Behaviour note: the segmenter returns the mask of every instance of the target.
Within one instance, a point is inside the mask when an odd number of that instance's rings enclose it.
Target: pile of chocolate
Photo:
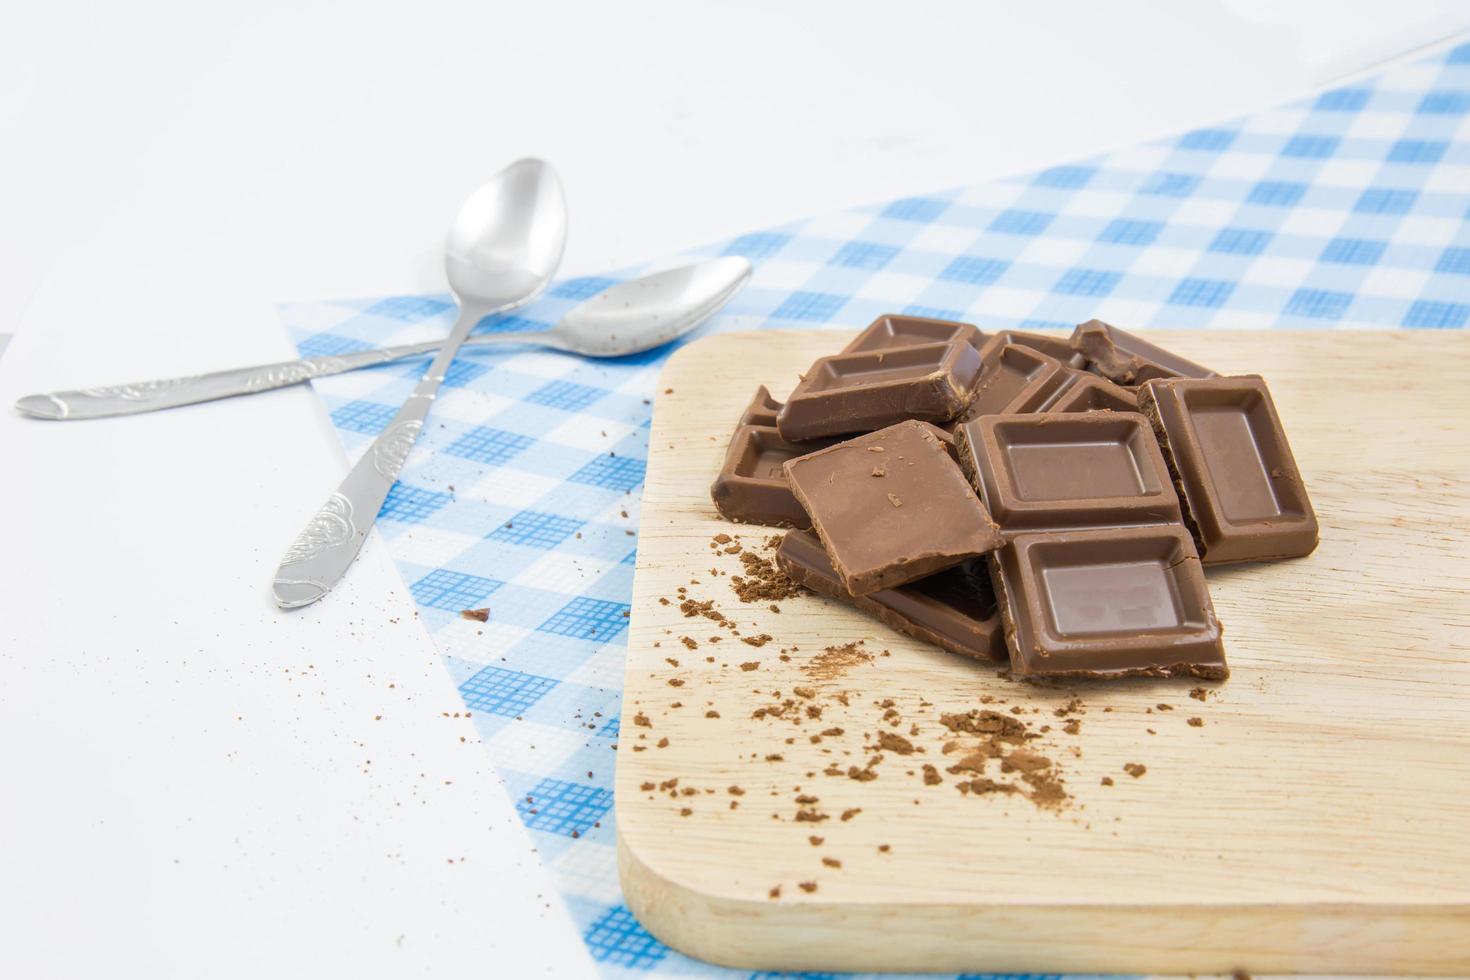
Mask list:
[[[884,315],[838,354],[817,359],[782,406],[762,386],[742,416],[711,494],[719,513],[734,521],[791,527],[777,552],[780,565],[796,582],[864,610],[899,631],[975,659],[1009,661],[1013,674],[1039,677],[1228,676],[1220,633],[1201,565],[1298,557],[1317,546],[1317,522],[1265,382],[1257,375],[1225,377],[1097,320],[1080,325],[1069,340],[1008,330],[988,337],[971,324]]]

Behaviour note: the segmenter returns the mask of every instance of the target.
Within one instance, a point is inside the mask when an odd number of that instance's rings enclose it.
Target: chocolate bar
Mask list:
[[[1151,421],[1164,448],[1203,562],[1213,564],[1304,556],[1316,549],[1319,526],[1288,442],[1267,387],[1259,375],[1201,379],[1151,380],[1139,389],[1140,406]]]
[[[992,517],[1007,538],[1026,531],[1181,523],[1180,505],[1170,474],[1148,421],[1142,414],[1103,411],[1087,413],[986,416],[966,423],[955,432],[961,461]]]
[[[1221,634],[1192,538],[1181,525],[1159,527],[1060,531],[1019,535],[994,557],[992,566],[998,601],[1007,636],[1012,671],[1017,675],[1062,678],[1174,677],[1185,676],[1213,679],[1227,678]]]
[[[982,660],[1005,661],[1008,657],[992,586],[985,559],[971,559],[951,568],[896,588],[881,590],[865,596],[855,596],[844,588],[819,539],[808,531],[788,530],[777,552],[777,561],[788,576],[799,585],[853,605],[901,633],[929,642],[956,654]]]
[[[1105,410],[1124,412],[1135,412],[1139,409],[1136,395],[1128,389],[1110,382],[1098,376],[1074,370],[1070,383],[1064,386],[1043,410],[1050,413],[1069,413]]]
[[[1186,377],[1197,378],[1214,376],[1215,372],[1104,322],[1094,319],[1076,327],[1070,341],[1071,346],[1085,355],[1088,361],[1089,369],[1118,384],[1135,386],[1152,379]]]
[[[1006,344],[993,349],[986,361],[969,403],[956,424],[986,415],[1037,411],[1059,391],[1068,378],[1068,369],[1056,359],[1026,346]]]
[[[963,341],[980,350],[987,341],[986,335],[973,325],[952,321],[896,315],[885,315],[879,317],[843,349],[841,353],[855,353],[942,342]]]
[[[740,417],[738,425],[755,425],[769,427],[775,427],[777,417],[782,405],[771,396],[766,386],[760,385],[751,401]]]
[[[792,393],[778,415],[777,426],[784,438],[795,442],[824,436],[873,431],[907,419],[941,422],[951,420],[964,409],[981,364],[979,352],[968,342],[956,341],[819,357]]]
[[[830,440],[797,445],[783,439],[775,427],[741,424],[733,436],[720,471],[711,488],[711,496],[716,508],[721,515],[733,521],[791,527],[810,527],[806,512],[791,492],[783,467],[788,460],[795,459],[832,444]]]
[[[783,466],[791,489],[811,520],[844,587],[857,596],[909,583],[995,549],[1002,540],[987,511],[931,426],[912,419],[789,461]]]

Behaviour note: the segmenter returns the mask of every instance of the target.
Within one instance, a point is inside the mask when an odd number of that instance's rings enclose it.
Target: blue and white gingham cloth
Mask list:
[[[984,329],[1066,327],[1095,316],[1126,327],[1343,329],[1366,328],[1454,329],[1470,323],[1470,43],[1441,55],[1259,114],[1018,177],[814,217],[697,250],[680,259],[740,253],[756,266],[750,286],[696,335],[756,327],[862,327],[879,314],[896,311],[979,323]],[[653,393],[666,349],[612,362],[506,346],[466,351],[450,371],[429,422],[380,515],[379,527],[593,956],[608,974],[736,975],[674,953],[643,930],[623,905],[616,875],[611,787],[637,530]],[[454,312],[445,295],[285,305],[282,315],[302,355],[329,354],[444,335]],[[409,394],[425,363],[414,361],[315,381],[350,456],[359,454]],[[534,330],[553,323],[574,304],[638,270],[563,282],[527,309],[487,326],[496,331]],[[463,620],[459,610],[484,606],[494,610],[487,624]]]

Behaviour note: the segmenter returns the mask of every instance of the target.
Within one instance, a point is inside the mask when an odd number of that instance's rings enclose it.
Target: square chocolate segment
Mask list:
[[[1055,399],[1042,409],[1047,413],[1070,413],[1100,410],[1127,412],[1136,412],[1138,408],[1137,397],[1132,391],[1095,375],[1074,372],[1072,382],[1060,391]]]
[[[978,558],[893,589],[880,590],[864,597],[851,594],[842,585],[819,539],[808,531],[788,530],[777,553],[777,561],[793,581],[814,591],[841,600],[865,612],[894,629],[957,654],[981,660],[1006,660],[1008,656],[986,560]]]
[[[962,462],[994,520],[1008,538],[1017,532],[1074,527],[1107,527],[1181,522],[1179,501],[1168,470],[1147,419],[1138,413],[1107,412],[987,416],[966,423],[956,432]]]
[[[1025,346],[1006,344],[990,349],[970,402],[960,419],[966,421],[986,415],[1036,411],[1066,382],[1068,369],[1054,358]]]
[[[1068,678],[1116,678],[1130,676],[1188,676],[1220,680],[1228,676],[1219,626],[1207,590],[1202,568],[1189,533],[1181,525],[1023,534],[995,555],[992,565],[1013,671],[1017,675]]]
[[[979,350],[986,341],[986,336],[975,326],[959,322],[888,314],[879,317],[843,349],[841,353],[853,353],[959,340],[968,343]]]
[[[968,343],[960,341],[829,356],[817,360],[793,392],[778,416],[778,428],[785,439],[799,441],[823,436],[872,431],[906,419],[942,422],[954,418],[965,406],[981,364],[978,351]]]
[[[1266,385],[1259,376],[1150,381],[1139,390],[1140,405],[1156,429],[1186,507],[1186,516],[1205,564],[1212,564],[1304,556],[1314,550],[1318,541],[1318,525],[1297,465]]]
[[[719,474],[711,487],[711,496],[717,510],[725,518],[738,522],[793,527],[810,527],[807,514],[790,490],[783,467],[786,462],[830,445],[830,440],[798,445],[782,439],[774,427],[741,424],[732,438]]]
[[[793,492],[807,512],[844,587],[857,596],[902,585],[989,552],[1001,543],[1000,535],[978,497],[930,425],[909,420],[785,463],[785,471]]]
[[[1131,334],[1098,320],[1092,320],[1076,327],[1071,339],[1071,346],[1086,355],[1091,370],[1118,384],[1134,386],[1155,378],[1198,377],[1214,376],[1215,372]]]
[[[771,396],[766,386],[760,385],[739,420],[738,425],[756,425],[768,427],[775,427],[777,417],[782,405]]]

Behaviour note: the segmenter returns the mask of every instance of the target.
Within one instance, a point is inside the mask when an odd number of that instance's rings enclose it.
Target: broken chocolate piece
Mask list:
[[[989,552],[1001,543],[1000,535],[978,497],[930,425],[910,420],[786,462],[785,472],[795,496],[807,512],[845,588],[857,596],[902,585]],[[875,478],[875,468],[884,472]]]
[[[1180,501],[1148,420],[1139,413],[1107,412],[986,416],[961,425],[956,434],[962,463],[994,520],[1007,537],[1026,531],[1181,523]]]
[[[1014,330],[1005,330],[993,334],[982,351],[983,356],[996,352],[1007,344],[1014,344],[1032,349],[1055,359],[1064,365],[1076,369],[1086,368],[1086,356],[1072,346],[1068,338]]]
[[[843,349],[841,353],[854,353],[961,340],[980,350],[987,341],[986,335],[973,325],[952,321],[887,314],[879,317]]]
[[[740,417],[738,426],[755,425],[767,427],[775,427],[777,417],[782,405],[771,396],[766,386],[762,385],[757,390],[751,401]]]
[[[1214,376],[1215,372],[1104,322],[1094,319],[1076,327],[1071,338],[1071,346],[1087,357],[1089,369],[1118,384],[1135,386],[1152,379],[1185,377],[1198,378]]]
[[[1043,410],[1050,413],[1070,413],[1103,410],[1126,412],[1136,412],[1138,408],[1137,397],[1132,391],[1108,381],[1096,375],[1074,371],[1072,379]]]
[[[958,421],[963,422],[987,415],[1038,411],[1056,395],[1069,378],[1069,370],[1054,358],[1027,347],[1014,344],[1007,344],[994,349],[986,361],[970,402]]]
[[[880,590],[865,596],[855,596],[842,585],[819,539],[808,531],[788,530],[777,553],[777,560],[790,579],[814,591],[851,604],[894,629],[960,655],[983,660],[1004,660],[1008,658],[994,595],[985,559],[971,559],[954,567],[893,589]]]
[[[711,487],[711,497],[719,514],[732,521],[790,527],[809,527],[807,514],[790,490],[783,467],[784,463],[830,445],[831,439],[797,445],[782,439],[776,428],[754,425],[740,425],[733,436],[718,476]]]
[[[869,432],[908,419],[942,422],[951,420],[963,410],[980,369],[980,354],[969,343],[959,341],[828,356],[817,360],[795,389],[778,415],[777,427],[785,439],[798,441],[839,434]]]
[[[1213,564],[1305,556],[1316,548],[1319,526],[1286,436],[1264,380],[1251,376],[1150,381],[1139,389],[1140,405],[1151,421],[1163,446],[1203,562]]]
[[[1005,628],[1013,673],[1022,676],[1110,679],[1129,676],[1227,678],[1221,633],[1193,542],[1182,525],[1021,534],[992,558],[992,573]]]

